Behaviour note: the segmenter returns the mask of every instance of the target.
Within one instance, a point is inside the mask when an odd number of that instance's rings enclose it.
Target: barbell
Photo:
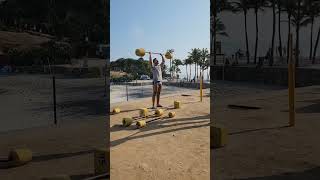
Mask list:
[[[140,57],[143,58],[141,57],[145,56],[146,53],[153,54],[160,54],[162,53],[147,52],[146,52],[144,48],[138,48],[137,50],[136,48],[135,54]],[[165,58],[168,59],[172,59],[172,54],[170,52],[166,52],[165,54]]]

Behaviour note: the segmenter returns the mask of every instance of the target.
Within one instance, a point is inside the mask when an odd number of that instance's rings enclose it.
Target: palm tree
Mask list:
[[[305,23],[311,23],[310,32],[310,44],[309,59],[312,60],[313,65],[315,62],[312,55],[313,43],[313,34],[314,22],[315,18],[319,16],[320,13],[319,8],[320,10],[320,5],[313,0],[306,0],[306,4],[305,9],[304,8],[306,14],[309,18],[307,19]]]
[[[173,59],[172,61],[173,73],[174,71],[176,78],[179,72],[180,74],[181,71],[179,67],[179,66],[183,65],[182,61],[179,59]]]
[[[189,57],[188,56],[188,61],[190,66],[189,69],[190,73],[189,76],[189,80],[191,80],[191,71],[192,73],[191,65],[193,64],[193,60]]]
[[[267,1],[265,0],[250,0],[248,5],[250,9],[251,8],[253,8],[254,9],[255,17],[256,35],[255,44],[254,64],[256,64],[257,55],[258,43],[259,32],[258,23],[258,11],[260,10],[262,11],[264,6],[265,8],[267,5]]]
[[[225,10],[233,10],[233,8],[229,2],[229,0],[211,0],[210,9],[210,31],[211,41],[210,52],[214,52],[213,53],[214,66],[216,63],[216,41],[217,41],[216,37],[219,33],[219,21],[217,16],[218,14],[219,13]],[[225,31],[225,26],[224,29],[221,31]]]
[[[294,16],[293,16],[294,18],[293,23],[295,24],[296,28],[296,40],[295,55],[295,59],[296,65],[298,68],[299,64],[299,57],[300,53],[299,46],[300,41],[299,40],[300,34],[299,36],[301,23],[303,16],[302,18],[301,10],[302,0],[297,0],[296,9],[296,11],[294,11]]]
[[[216,24],[216,34],[220,36],[223,36],[228,37],[228,33],[226,31],[226,27],[222,21],[218,18],[217,17]]]
[[[279,52],[280,57],[282,60],[282,44],[281,29],[281,14],[283,6],[283,0],[277,0],[278,17],[278,30],[279,46],[278,50]]]
[[[307,15],[305,10],[306,8],[306,1],[300,0],[296,0],[295,8],[294,9],[293,14],[293,18],[292,23],[296,28],[296,39],[295,56],[296,65],[298,68],[300,60],[299,59],[300,51],[299,46],[300,28],[303,26],[307,26],[311,21],[309,17]]]
[[[195,78],[193,79],[197,80],[197,67],[200,57],[200,53],[198,48],[195,48],[191,49],[191,52],[189,52],[189,58],[193,61],[191,62],[195,64],[194,65],[195,69],[194,68],[195,76],[194,74]]]
[[[275,0],[271,0],[273,13],[273,28],[272,39],[271,52],[270,56],[271,55],[269,63],[269,66],[272,66],[274,61],[274,49],[275,33],[275,25],[276,17],[275,4]]]
[[[207,62],[210,56],[209,52],[207,48],[202,48],[204,49],[201,49],[199,53],[200,53],[200,57],[199,64],[201,72],[199,72],[203,75],[204,70],[206,70],[208,66],[207,67]]]
[[[243,12],[245,24],[245,32],[246,46],[246,50],[247,64],[251,63],[250,62],[250,58],[249,45],[248,39],[247,22],[247,15],[249,8],[249,0],[238,0],[240,1],[235,1],[231,2],[233,6],[233,12]]]
[[[186,77],[188,82],[189,79],[188,74],[188,67],[189,61],[188,63],[188,58],[186,59],[184,59],[183,64],[185,65],[186,69],[186,76],[188,77]]]
[[[320,27],[319,27],[317,35],[317,37],[313,52],[312,62],[315,63],[316,54],[319,42],[320,36]]]
[[[295,7],[294,1],[290,0],[286,0],[285,5],[285,9],[287,13],[288,22],[288,26],[287,41],[287,64],[289,60],[289,39],[291,32],[291,22]]]

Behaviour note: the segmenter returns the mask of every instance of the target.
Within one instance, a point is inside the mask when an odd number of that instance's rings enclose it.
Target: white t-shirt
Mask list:
[[[155,65],[152,66],[153,80],[154,82],[161,81],[162,81],[162,68],[161,64],[159,64],[155,66]]]

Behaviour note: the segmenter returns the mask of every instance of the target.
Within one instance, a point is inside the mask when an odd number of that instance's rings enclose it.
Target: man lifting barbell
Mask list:
[[[159,102],[160,100],[160,95],[162,87],[162,68],[164,67],[165,61],[165,60],[162,54],[160,52],[159,54],[161,55],[162,59],[162,61],[160,65],[159,62],[157,59],[157,58],[152,59],[151,51],[149,54],[149,62],[151,66],[152,70],[153,78],[153,87],[152,104],[152,108],[155,109],[155,105],[154,107],[155,101],[156,96],[157,98],[157,107],[162,107]]]

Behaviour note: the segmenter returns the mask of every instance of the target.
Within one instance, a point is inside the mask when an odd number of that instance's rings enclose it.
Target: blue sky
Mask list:
[[[111,0],[111,17],[110,21],[111,27],[111,62],[119,58],[138,58],[135,55],[135,49],[140,48],[144,48],[148,51],[164,52],[168,49],[175,49],[174,58],[185,59],[187,56],[191,48],[209,48],[210,44],[210,30],[209,23],[210,0]]]

